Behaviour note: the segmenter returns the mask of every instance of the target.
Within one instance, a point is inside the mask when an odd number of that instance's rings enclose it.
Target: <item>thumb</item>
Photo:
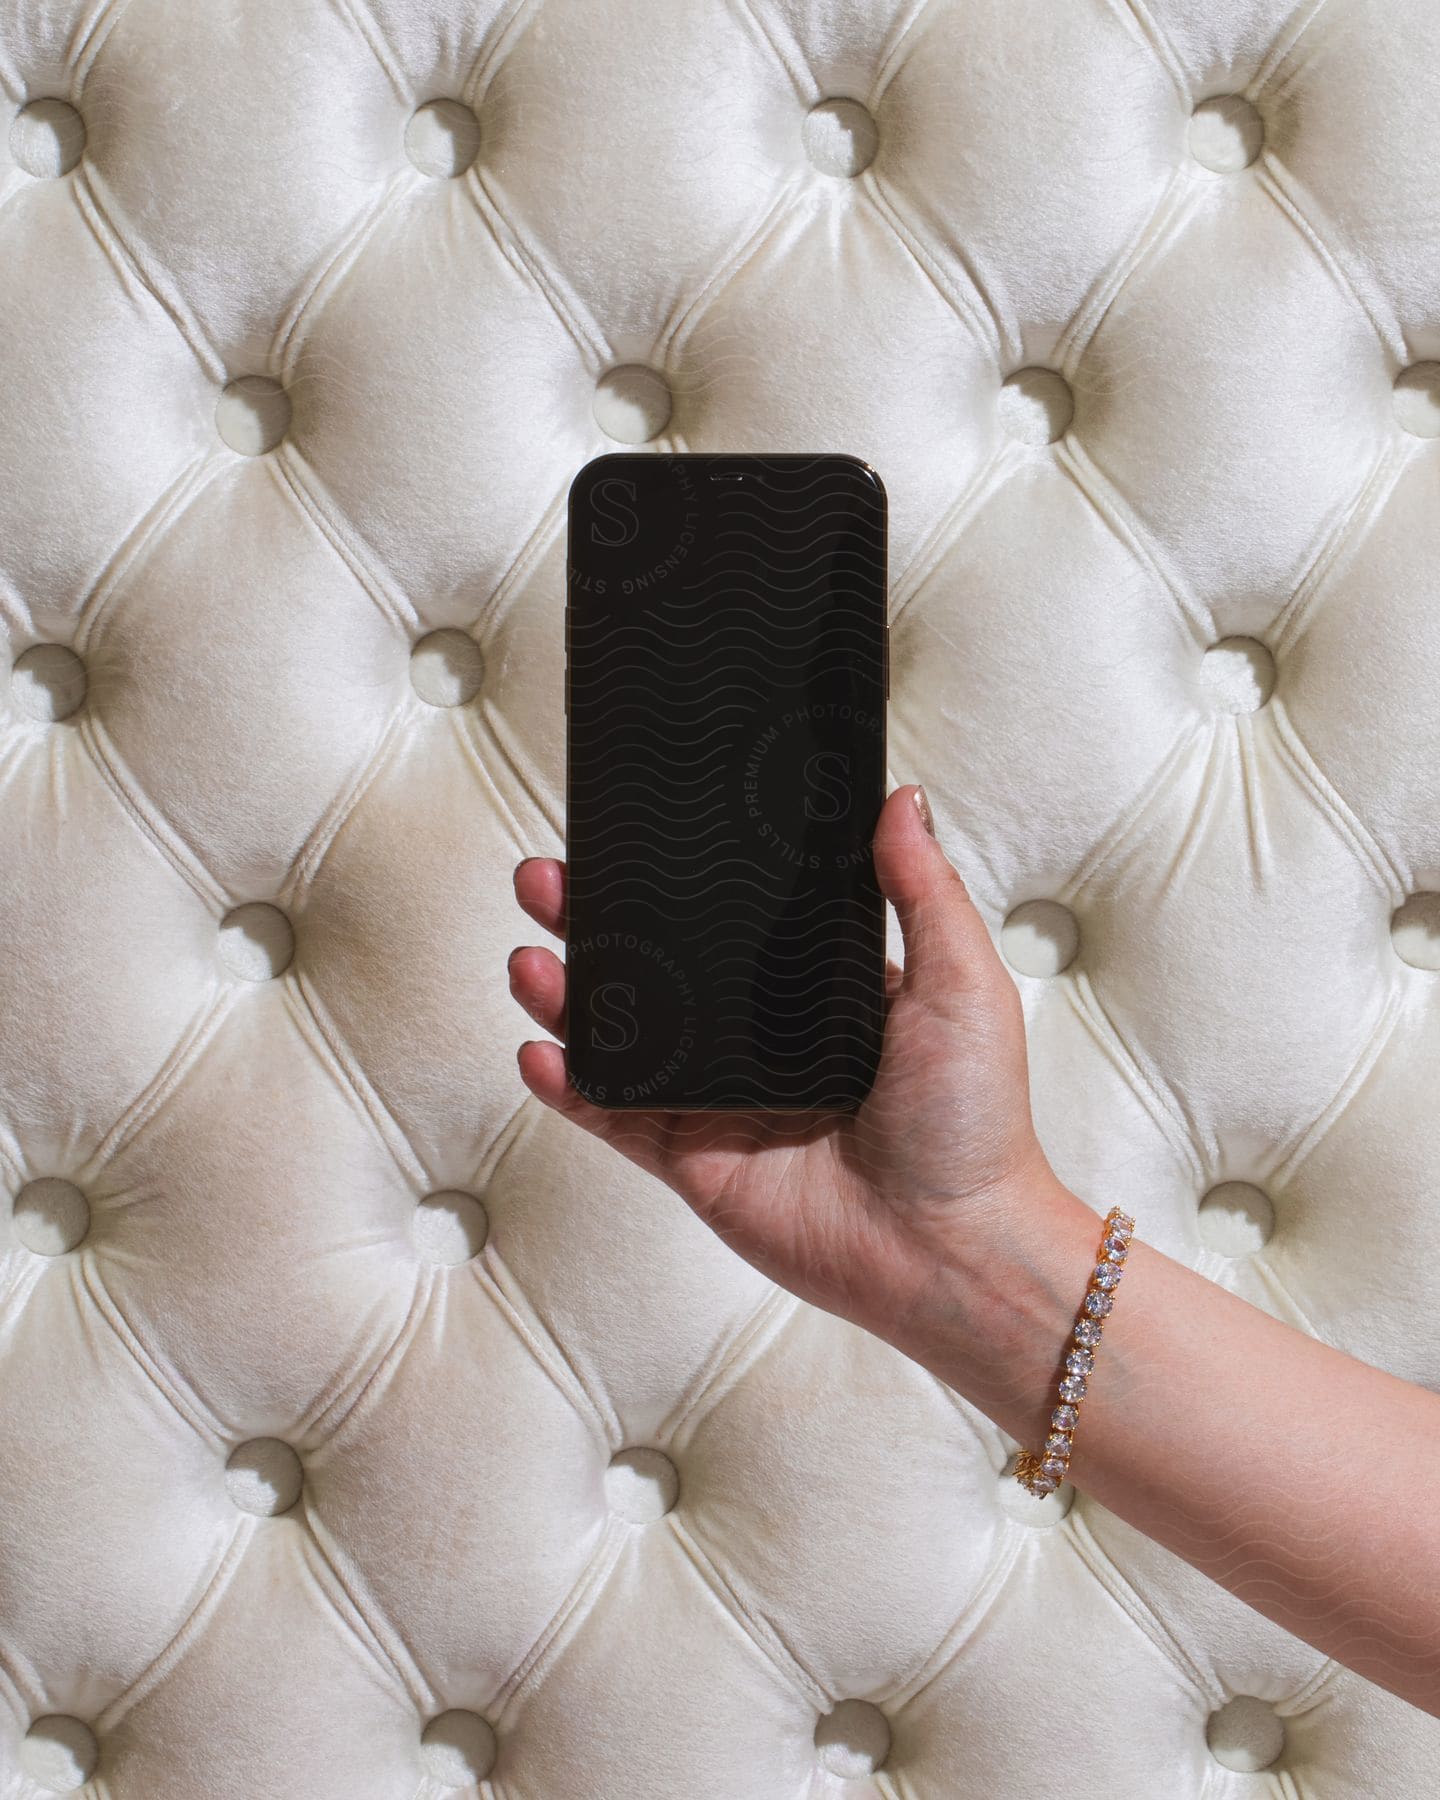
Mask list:
[[[934,835],[924,789],[916,785],[894,790],[883,804],[872,841],[877,881],[897,913],[905,950],[904,987],[920,986],[922,990],[975,989],[988,983],[999,969],[998,957],[987,928],[962,879]]]

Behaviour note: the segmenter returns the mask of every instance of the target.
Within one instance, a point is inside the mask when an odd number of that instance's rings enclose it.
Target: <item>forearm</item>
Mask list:
[[[1440,1717],[1440,1396],[1372,1367],[1279,1321],[1149,1245],[1139,1216],[1135,1235],[1082,1405],[1068,1474],[1074,1485],[1290,1632],[1427,1712]],[[970,1232],[907,1327],[905,1349],[1029,1450],[1043,1445],[1069,1339],[1100,1238],[1101,1217],[1060,1184]]]

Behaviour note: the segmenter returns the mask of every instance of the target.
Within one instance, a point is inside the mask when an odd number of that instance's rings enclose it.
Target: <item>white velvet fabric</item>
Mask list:
[[[590,1800],[1199,1795],[1245,1791],[1403,1800],[1434,1790],[1440,1726],[1286,1635],[1068,1486],[1039,1506],[1004,1475],[1014,1445],[913,1363],[762,1280],[656,1185],[525,1098],[512,1058],[528,1024],[505,992],[505,952],[536,935],[511,900],[513,861],[562,848],[564,502],[574,471],[607,448],[848,450],[880,470],[892,501],[893,780],[924,779],[944,837],[1015,968],[1030,1023],[1037,1119],[1058,1172],[1098,1210],[1123,1203],[1148,1239],[1289,1321],[1407,1378],[1439,1386],[1440,994],[1440,11],[1422,0],[68,0],[0,0],[0,1462],[0,1800],[92,1783],[107,1800],[436,1800],[445,1792]]]

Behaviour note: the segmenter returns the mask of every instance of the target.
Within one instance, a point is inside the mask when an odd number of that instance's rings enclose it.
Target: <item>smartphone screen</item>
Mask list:
[[[566,1070],[572,1087],[600,1106],[631,1109],[853,1111],[875,1080],[884,1025],[885,914],[870,845],[885,791],[887,662],[886,490],[870,466],[846,454],[659,454],[604,454],[583,467],[570,487],[567,579]]]

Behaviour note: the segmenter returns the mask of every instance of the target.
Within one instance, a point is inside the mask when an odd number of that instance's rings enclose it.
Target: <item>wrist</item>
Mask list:
[[[1044,1443],[1061,1361],[1094,1260],[1101,1217],[1060,1181],[1042,1158],[1039,1167],[967,1207],[933,1274],[925,1298],[908,1319],[901,1348],[1022,1444]]]

